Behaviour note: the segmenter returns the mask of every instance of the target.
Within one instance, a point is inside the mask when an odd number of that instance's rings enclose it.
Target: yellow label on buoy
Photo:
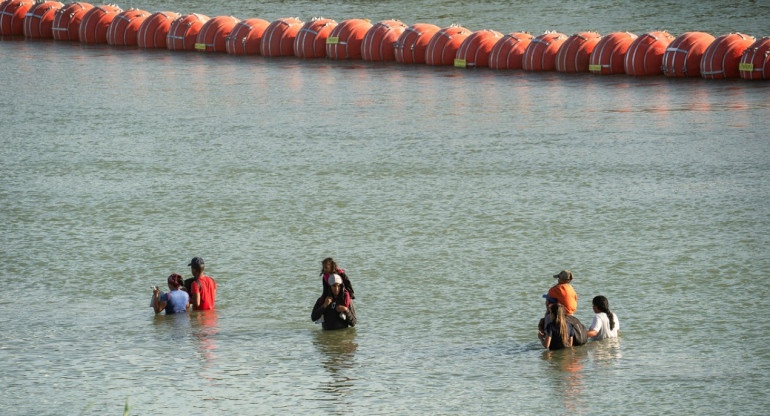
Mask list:
[[[454,66],[456,67],[460,67],[465,68],[467,65],[467,63],[465,59],[457,59],[457,57],[454,61]]]
[[[754,68],[753,63],[740,63],[739,66],[739,70],[742,71],[753,71]]]
[[[339,37],[328,37],[326,41],[326,44],[338,44],[339,42]]]
[[[602,66],[600,65],[589,65],[589,71],[600,71],[602,70]]]
[[[206,48],[206,44],[200,43],[196,43],[194,46],[195,49],[198,50],[205,50]]]

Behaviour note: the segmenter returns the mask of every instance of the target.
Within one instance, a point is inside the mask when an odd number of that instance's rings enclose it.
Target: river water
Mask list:
[[[1,268],[0,413],[12,415],[120,414],[128,402],[131,414],[674,414],[765,414],[770,376],[767,272],[770,268],[770,138],[770,84],[765,82],[685,80],[471,70],[316,60],[249,58],[6,38],[0,42],[0,256]],[[599,31],[702,30],[717,35],[732,31],[767,36],[768,3],[741,0],[730,5],[705,0],[689,7],[673,2],[567,2],[542,7],[528,2],[221,2],[173,1],[123,5],[145,9],[272,19],[284,16],[389,19],[511,31]],[[605,295],[621,322],[621,339],[553,353],[544,352],[536,338],[536,323],[544,311],[542,298],[560,269],[572,269],[580,301],[576,316],[590,324],[592,296]],[[199,254],[219,286],[216,312],[156,317],[149,307],[150,285],[162,285],[170,272],[189,274],[188,260]],[[325,333],[308,318],[320,290],[320,260],[334,256],[356,286],[357,328]]]

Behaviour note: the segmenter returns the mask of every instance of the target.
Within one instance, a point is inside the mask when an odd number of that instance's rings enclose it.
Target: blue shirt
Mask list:
[[[186,306],[189,302],[189,296],[187,292],[180,290],[174,290],[166,294],[161,295],[159,298],[160,301],[166,302],[166,309],[165,307],[166,314],[171,314],[185,312],[186,310]]]

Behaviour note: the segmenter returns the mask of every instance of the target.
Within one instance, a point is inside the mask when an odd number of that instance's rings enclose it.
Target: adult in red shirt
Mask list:
[[[188,279],[185,283],[189,283],[188,289],[190,294],[190,304],[194,310],[209,310],[214,309],[215,305],[216,291],[216,282],[210,277],[203,274],[205,267],[204,260],[200,257],[194,257],[189,264],[193,277],[192,279]]]
[[[559,304],[564,305],[567,315],[571,315],[576,311],[578,299],[576,292],[570,283],[573,279],[572,271],[567,270],[563,270],[559,274],[552,276],[558,279],[558,283],[549,289],[548,296],[555,299]]]

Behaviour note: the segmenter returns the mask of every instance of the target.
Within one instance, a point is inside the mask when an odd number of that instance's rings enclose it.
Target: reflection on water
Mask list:
[[[588,403],[586,404],[583,393],[584,387],[583,361],[588,356],[588,352],[586,348],[582,346],[577,348],[559,350],[553,351],[547,350],[543,352],[543,358],[549,362],[553,371],[548,372],[553,378],[555,385],[556,392],[562,397],[564,408],[570,411],[570,413],[583,413]]]
[[[550,365],[547,373],[553,384],[554,397],[558,397],[565,409],[572,414],[586,414],[591,412],[591,392],[595,387],[597,380],[590,378],[589,375],[596,375],[595,367],[610,367],[615,366],[621,357],[620,342],[619,338],[592,341],[585,345],[569,349],[553,351],[544,351],[541,358]]]
[[[190,319],[187,313],[180,313],[167,315],[163,313],[153,315],[153,328],[156,332],[156,338],[163,339],[169,339],[174,340],[185,339],[189,336],[190,330]]]
[[[354,373],[356,369],[355,353],[359,344],[355,343],[356,328],[347,328],[339,330],[315,330],[314,344],[321,354],[321,364],[329,374],[330,379],[319,387],[321,392],[339,399],[347,397],[356,379]]]
[[[601,366],[613,366],[622,356],[620,348],[620,338],[608,338],[600,341],[591,342],[586,346],[589,356],[594,364]]]
[[[200,375],[210,379],[212,378],[203,373],[214,367],[218,356],[216,352],[218,344],[217,342],[218,326],[218,311],[215,309],[206,311],[194,311],[190,313],[192,332],[193,338],[197,343],[196,349],[199,355],[202,365]]]

